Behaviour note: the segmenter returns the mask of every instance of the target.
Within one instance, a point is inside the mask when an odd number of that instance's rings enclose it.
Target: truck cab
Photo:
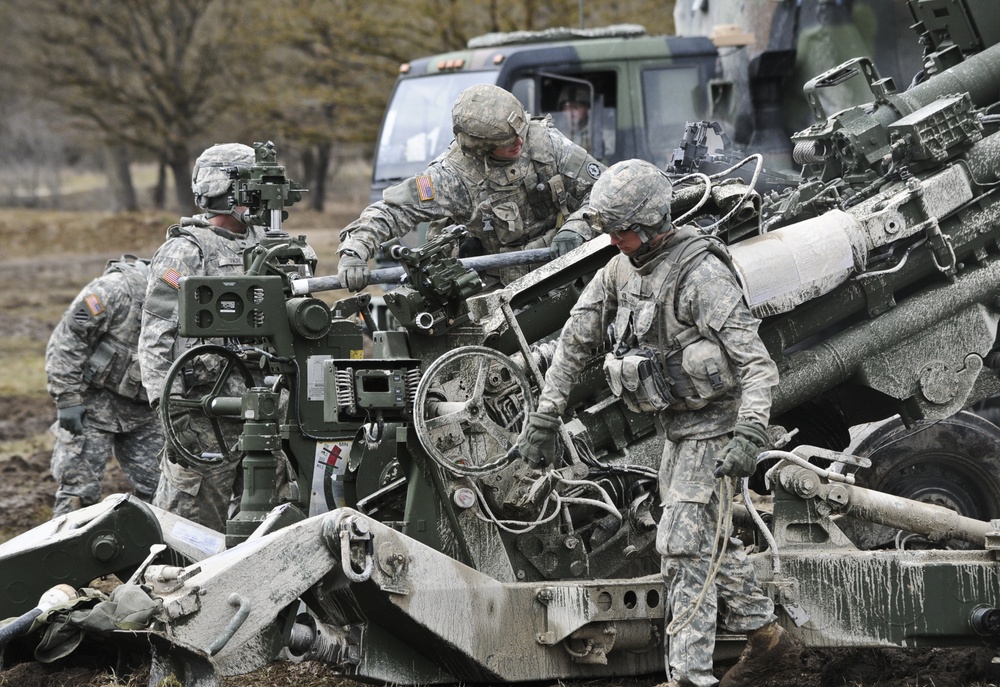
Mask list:
[[[717,47],[706,37],[649,36],[639,25],[619,25],[600,29],[556,29],[490,34],[471,39],[466,49],[418,59],[402,65],[382,123],[373,170],[372,201],[380,199],[383,189],[424,170],[452,142],[451,108],[458,94],[472,84],[493,83],[515,94],[533,116],[551,115],[556,126],[607,165],[624,159],[645,158],[664,168],[681,138],[686,122],[709,119],[725,122],[729,115],[731,86],[720,78]],[[582,101],[588,114],[581,127],[575,129],[563,107],[567,94]]]

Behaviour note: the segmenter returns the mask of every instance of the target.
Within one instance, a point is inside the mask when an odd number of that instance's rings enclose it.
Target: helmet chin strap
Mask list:
[[[210,218],[218,216],[230,216],[242,224],[246,228],[250,227],[251,223],[248,210],[237,211],[235,207],[230,207],[226,210],[220,211],[210,207],[217,198],[207,198],[203,196],[199,196],[195,198],[199,206],[204,210],[206,215]]]
[[[654,227],[648,226],[636,225],[635,231],[642,241],[642,248],[639,249],[644,252],[649,250],[651,242],[658,236],[666,233],[672,230],[672,226],[669,217],[664,217],[663,221],[658,225]]]

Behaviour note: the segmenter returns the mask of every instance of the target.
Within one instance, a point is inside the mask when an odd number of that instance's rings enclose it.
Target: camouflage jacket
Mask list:
[[[145,296],[147,267],[145,262],[129,257],[110,263],[103,274],[86,285],[73,301],[53,331],[46,348],[45,363],[48,391],[60,408],[78,405],[88,406],[87,423],[108,431],[127,431],[149,419],[145,391],[141,383],[137,354],[142,307]]]
[[[731,391],[697,409],[675,408],[662,411],[661,418],[671,440],[714,437],[730,431],[738,420],[768,425],[772,389],[778,382],[777,369],[757,333],[759,322],[750,312],[732,270],[717,255],[707,252],[675,281],[663,278],[686,235],[678,231],[639,267],[623,254],[617,255],[597,273],[582,294],[563,329],[545,379],[537,410],[561,415],[565,412],[568,396],[588,360],[601,348],[610,324],[620,337],[626,329],[638,347],[655,350],[669,348],[682,341],[682,348],[706,340],[716,343],[730,363],[738,382]]]
[[[531,119],[519,158],[507,164],[491,159],[487,162],[465,154],[455,142],[422,173],[384,191],[382,200],[369,206],[358,219],[341,231],[341,251],[352,250],[365,260],[374,257],[381,244],[393,237],[401,237],[421,223],[445,220],[466,225],[472,235],[482,242],[484,252],[490,254],[550,245],[557,230],[563,223],[573,220],[573,228],[589,239],[592,231],[580,218],[582,208],[586,208],[591,188],[605,167],[558,131],[547,117]]]
[[[265,234],[266,227],[250,227],[245,234],[235,234],[208,224],[203,216],[182,219],[180,224],[171,226],[168,230],[166,240],[154,254],[150,267],[150,274],[142,316],[142,325],[138,351],[143,383],[151,403],[159,401],[167,375],[173,361],[195,341],[178,336],[178,294],[180,278],[186,276],[211,276],[244,273],[243,252],[258,244]]]

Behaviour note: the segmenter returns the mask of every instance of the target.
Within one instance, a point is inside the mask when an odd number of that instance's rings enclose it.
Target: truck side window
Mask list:
[[[612,71],[568,74],[543,74],[540,80],[538,114],[551,116],[556,127],[577,144],[582,146],[600,160],[609,161],[615,153],[617,124],[617,73]]]
[[[682,139],[687,119],[691,112],[704,112],[703,95],[699,93],[699,82],[697,68],[675,68],[646,69],[641,74],[646,136],[652,162],[662,169],[668,164],[672,153]]]

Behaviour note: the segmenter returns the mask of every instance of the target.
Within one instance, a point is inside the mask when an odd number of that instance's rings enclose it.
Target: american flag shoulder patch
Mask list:
[[[182,276],[179,272],[172,268],[170,268],[162,275],[161,279],[171,286],[175,289],[179,289],[179,280]]]
[[[422,201],[428,201],[434,199],[434,191],[433,184],[429,175],[417,175],[415,178],[419,199]]]
[[[104,312],[104,308],[99,298],[96,294],[91,294],[85,297],[84,301],[92,316],[97,316]]]

